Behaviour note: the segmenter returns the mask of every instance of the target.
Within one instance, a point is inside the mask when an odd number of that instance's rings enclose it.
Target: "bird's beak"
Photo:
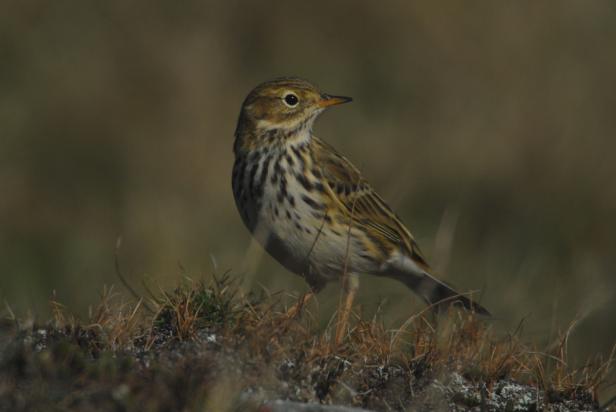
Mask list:
[[[323,108],[331,106],[336,105],[347,103],[352,101],[352,97],[338,96],[331,96],[326,94],[322,94],[319,102],[318,105]]]

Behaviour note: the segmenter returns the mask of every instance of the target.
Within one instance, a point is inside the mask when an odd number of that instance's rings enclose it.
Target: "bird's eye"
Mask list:
[[[295,107],[298,103],[299,99],[298,98],[295,94],[291,93],[289,93],[285,95],[283,100],[286,105],[290,107]]]

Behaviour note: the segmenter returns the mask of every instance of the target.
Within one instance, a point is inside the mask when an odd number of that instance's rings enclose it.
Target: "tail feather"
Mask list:
[[[424,299],[427,304],[435,306],[436,309],[454,304],[460,304],[466,309],[485,316],[491,317],[490,312],[485,308],[479,304],[473,301],[466,296],[461,294],[443,282],[435,278],[426,272],[419,274],[405,272],[396,274],[394,277],[400,281]]]

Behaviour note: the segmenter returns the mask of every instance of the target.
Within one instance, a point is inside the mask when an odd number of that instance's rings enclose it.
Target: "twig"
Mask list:
[[[138,302],[142,302],[143,307],[149,312],[153,314],[156,313],[144,300],[134,289],[127,281],[121,270],[119,262],[119,250],[123,241],[121,236],[117,238],[116,247],[114,253],[114,262],[115,270],[116,274],[124,286]]]

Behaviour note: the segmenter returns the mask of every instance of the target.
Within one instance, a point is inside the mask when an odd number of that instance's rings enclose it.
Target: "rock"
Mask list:
[[[274,400],[266,403],[259,408],[259,412],[374,412],[369,410],[351,407],[335,405],[326,405],[314,403],[304,403],[282,400]]]

